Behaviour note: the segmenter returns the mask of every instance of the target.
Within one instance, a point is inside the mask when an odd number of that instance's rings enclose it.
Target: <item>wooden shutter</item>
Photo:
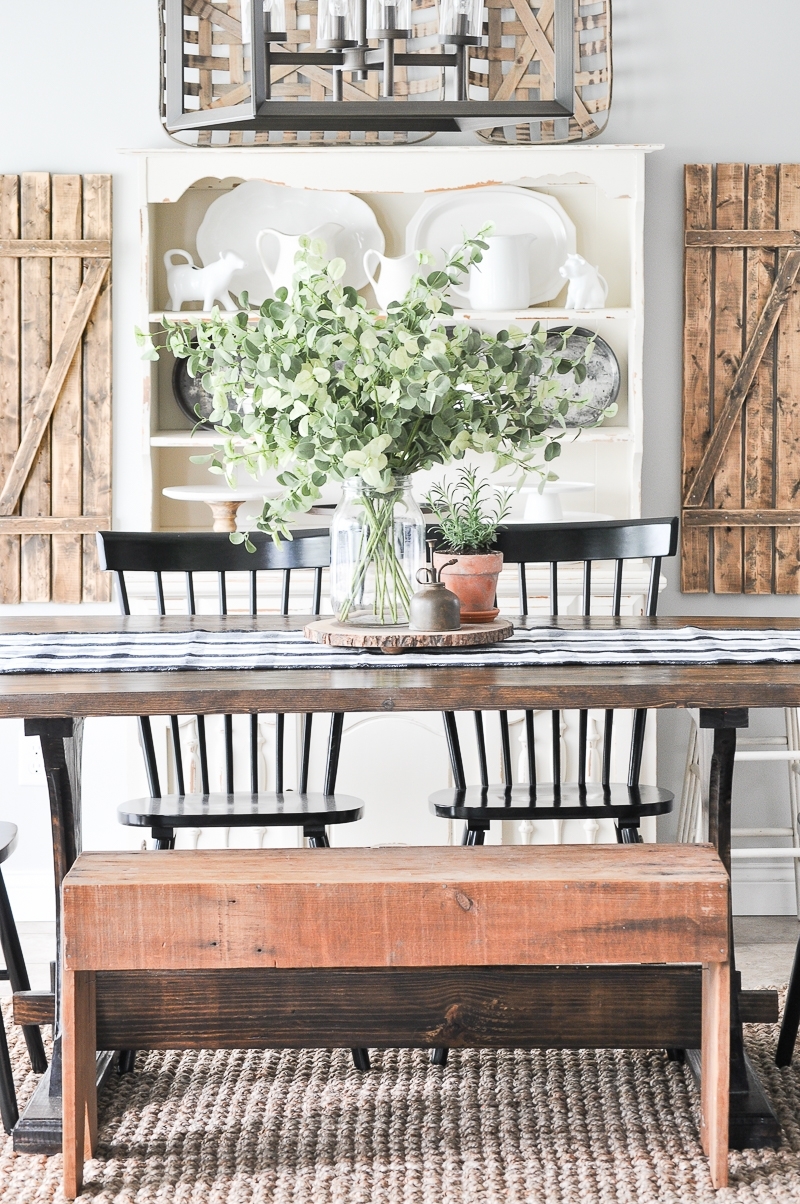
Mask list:
[[[688,165],[685,170],[685,295],[683,407],[682,591],[689,592],[800,594],[800,165]]]
[[[106,175],[56,175],[31,173],[0,176],[0,601],[7,603],[50,601],[66,603],[109,600],[109,583],[97,567],[94,531],[111,523],[111,297],[110,293],[111,177]]]

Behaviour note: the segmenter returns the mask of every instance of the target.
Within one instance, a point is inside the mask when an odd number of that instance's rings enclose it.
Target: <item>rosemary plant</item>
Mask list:
[[[433,485],[425,500],[435,517],[448,550],[456,554],[477,554],[488,551],[494,541],[500,524],[510,511],[513,490],[491,489],[487,479],[479,479],[477,469],[463,467],[454,484],[437,483]]]

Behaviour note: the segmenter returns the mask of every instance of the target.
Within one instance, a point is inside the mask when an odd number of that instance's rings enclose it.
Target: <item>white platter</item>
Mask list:
[[[426,249],[435,256],[438,268],[443,266],[446,256],[465,234],[472,236],[490,220],[494,225],[493,233],[499,235],[534,234],[535,240],[531,245],[531,305],[551,300],[564,288],[565,281],[558,273],[568,254],[576,252],[576,231],[573,223],[557,200],[546,194],[513,185],[492,186],[442,193],[426,198],[406,228],[406,252]]]
[[[245,262],[245,267],[234,274],[230,287],[235,296],[246,290],[252,303],[259,305],[273,293],[260,262],[256,245],[258,233],[265,228],[273,228],[290,235],[308,233],[327,223],[336,223],[344,227],[330,241],[326,251],[329,257],[340,256],[348,263],[343,282],[357,289],[368,283],[362,260],[368,248],[383,252],[386,241],[374,214],[365,202],[349,193],[290,188],[255,179],[243,183],[214,201],[207,211],[196,236],[197,252],[205,266],[227,250],[235,251]]]
[[[281,495],[281,491],[273,489],[252,486],[232,489],[226,486],[184,485],[180,486],[163,487],[162,493],[170,499],[190,502],[194,501],[213,502],[223,501],[236,502],[242,502],[255,499],[259,500],[277,497]]]

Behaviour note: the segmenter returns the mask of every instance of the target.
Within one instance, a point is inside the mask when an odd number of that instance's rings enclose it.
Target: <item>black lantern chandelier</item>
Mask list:
[[[484,0],[431,0],[426,12],[435,14],[436,22],[426,22],[424,32],[432,47],[412,52],[404,46],[422,27],[412,22],[412,0],[316,0],[316,36],[298,27],[296,11],[308,12],[313,6],[289,0],[217,0],[165,0],[166,128],[171,132],[195,130],[306,130],[425,131],[473,129],[538,119],[570,118],[573,113],[574,81],[574,0],[554,0],[550,30],[549,99],[474,99],[475,77],[470,78],[470,56],[486,58],[485,42],[493,22],[484,20]],[[437,100],[424,91],[413,99],[407,84],[401,98],[396,87],[397,68],[438,68],[442,76]],[[304,68],[317,81],[316,96],[286,99],[286,86],[274,82],[302,76]],[[220,99],[202,79],[204,69],[208,80],[235,60],[240,64],[240,82],[230,82]],[[293,4],[293,30],[286,30],[286,4]],[[526,0],[523,14],[544,37]],[[196,31],[204,20],[213,32],[204,36]],[[228,42],[228,60],[224,59],[224,42]]]

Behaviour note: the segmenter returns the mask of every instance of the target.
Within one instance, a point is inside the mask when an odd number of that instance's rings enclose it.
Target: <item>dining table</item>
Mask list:
[[[250,633],[249,648],[278,639],[299,646],[306,616],[79,616],[0,618],[0,718],[23,718],[27,735],[40,737],[49,795],[57,914],[62,880],[81,849],[81,751],[83,722],[88,717],[214,714],[693,708],[711,743],[707,793],[708,835],[730,873],[731,799],[737,729],[747,727],[749,708],[800,707],[800,619],[734,617],[514,617],[516,634],[531,641],[579,637],[587,651],[564,664],[551,654],[511,663],[479,657],[350,655],[344,650],[318,649],[312,658],[256,657],[253,666],[178,668],[172,660],[151,664],[158,640],[214,639],[216,633]],[[121,975],[98,987],[98,1027],[127,1033],[129,1048],[167,1048],[176,1030],[196,1048],[238,1042],[241,1046],[349,1046],[356,1043],[379,1046],[449,1043],[463,1046],[664,1048],[696,1067],[700,1036],[700,967],[628,965],[377,970],[315,972],[311,982],[303,971],[258,971],[258,981],[244,981],[239,972],[212,988],[154,973],[145,989]],[[776,992],[742,991],[734,966],[731,1024],[731,1148],[776,1146],[781,1128],[743,1047],[742,1023],[777,1020]],[[14,1022],[55,1025],[51,1064],[13,1132],[16,1150],[50,1155],[61,1150],[61,1081],[58,948],[54,989],[15,994]],[[91,659],[92,643],[119,639],[128,650],[147,646],[151,658]],[[667,647],[691,631],[694,651],[683,663],[636,649],[659,640]],[[97,1053],[98,1083],[111,1073],[116,1054],[108,1047]],[[622,650],[612,663],[603,660],[602,647]]]

